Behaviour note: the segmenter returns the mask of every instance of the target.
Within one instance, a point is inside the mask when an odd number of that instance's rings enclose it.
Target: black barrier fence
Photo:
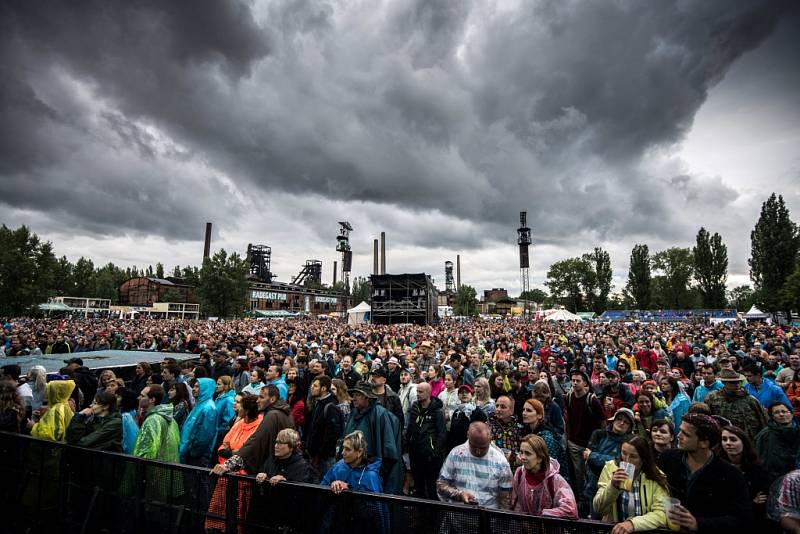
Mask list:
[[[294,483],[258,484],[253,477],[230,475],[219,477],[210,475],[209,470],[176,464],[169,464],[39,440],[14,434],[0,433],[0,509],[3,532],[90,533],[100,532],[119,533],[193,533],[214,532],[241,533],[333,533],[361,534],[428,533],[444,534],[537,533],[600,534],[610,532],[612,525],[591,521],[571,521],[529,516],[479,507],[385,495],[347,492],[337,495],[322,486]]]

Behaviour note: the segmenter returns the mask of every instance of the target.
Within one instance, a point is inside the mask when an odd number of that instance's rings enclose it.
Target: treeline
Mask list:
[[[531,300],[548,306],[561,305],[572,311],[592,310],[597,313],[615,309],[678,309],[734,307],[746,311],[754,302],[765,312],[800,310],[800,229],[791,219],[782,196],[772,194],[762,207],[760,216],[751,234],[750,276],[754,286],[745,285],[726,290],[728,274],[728,250],[719,233],[710,234],[703,226],[698,232],[693,247],[673,247],[652,254],[647,244],[636,244],[631,251],[626,285],[621,293],[611,294],[612,269],[608,253],[599,247],[581,256],[560,261],[549,266],[546,284],[549,294],[539,289],[531,290],[526,296]]]
[[[226,317],[240,315],[245,307],[248,267],[246,261],[237,254],[229,255],[222,249],[204,263],[201,269],[195,266],[175,266],[167,272],[161,263],[143,268],[132,266],[123,268],[110,263],[98,267],[89,259],[82,257],[72,264],[65,256],[58,258],[54,255],[51,243],[43,241],[25,225],[13,230],[2,224],[0,231],[0,315],[8,317],[25,315],[33,311],[36,305],[46,302],[50,297],[59,296],[89,297],[110,299],[114,305],[118,302],[118,288],[124,282],[133,277],[180,278],[184,283],[196,287],[195,298],[207,315]],[[164,301],[182,302],[182,296],[177,292],[173,295],[168,292],[163,297]]]

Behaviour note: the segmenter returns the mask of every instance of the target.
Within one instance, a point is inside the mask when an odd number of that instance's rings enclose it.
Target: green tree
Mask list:
[[[31,310],[35,305],[45,302],[51,292],[54,281],[54,272],[58,263],[52,251],[52,245],[48,242],[43,242],[25,226],[12,230],[4,225],[0,228],[0,286],[0,314],[14,316],[18,316]]]
[[[351,294],[352,298],[352,302],[354,306],[362,302],[363,301],[369,303],[371,300],[371,285],[369,279],[362,277],[355,277],[352,282],[352,290]]]
[[[457,291],[455,301],[453,308],[453,313],[458,316],[468,316],[473,317],[478,315],[479,310],[476,290],[472,287],[468,285],[462,284]]]
[[[162,263],[158,262],[156,265],[155,276],[160,279],[163,279],[165,274],[164,271],[164,267]]]
[[[655,299],[661,308],[684,309],[693,308],[696,304],[694,295],[690,288],[693,269],[692,251],[688,248],[673,247],[664,251],[659,252],[652,257],[652,267],[660,273],[653,280],[656,291]]]
[[[539,304],[543,303],[547,298],[547,293],[541,289],[535,288],[525,292],[521,293],[519,297],[520,300],[527,300]]]
[[[94,266],[92,261],[82,256],[75,264],[73,269],[74,289],[74,294],[69,296],[82,297],[89,297],[96,296],[90,294],[92,291],[92,279],[94,272]]]
[[[611,289],[612,275],[611,263],[609,253],[598,247],[591,252],[582,256],[582,260],[587,263],[583,271],[584,279],[583,285],[587,300],[587,303],[594,312],[599,314],[606,310],[608,303],[608,297]]]
[[[751,234],[750,276],[754,283],[756,292],[765,311],[777,311],[781,308],[782,300],[781,291],[787,279],[795,269],[800,247],[800,233],[796,224],[791,221],[789,212],[782,197],[773,194],[762,205],[760,216]]]
[[[725,306],[726,300],[726,292],[727,270],[728,265],[727,248],[722,241],[721,237],[717,232],[712,236],[701,226],[696,238],[696,246],[692,249],[693,263],[693,272],[704,308],[721,308]]]
[[[800,311],[800,262],[798,262],[792,274],[788,276],[781,291],[781,295],[782,303],[786,310],[791,310]]]
[[[124,273],[112,263],[109,263],[99,268],[93,273],[90,285],[90,292],[87,296],[110,299],[115,303],[118,301],[118,288],[124,280]]]
[[[743,285],[733,288],[728,294],[728,306],[736,309],[739,311],[747,311],[754,303],[755,299],[755,295],[752,289],[749,285]]]
[[[207,315],[222,317],[236,317],[241,315],[245,309],[248,284],[246,277],[249,271],[247,262],[236,253],[229,255],[222,249],[212,257],[205,259],[199,273],[198,291],[204,311]]]
[[[551,296],[557,301],[573,312],[583,309],[584,303],[583,289],[592,288],[591,276],[588,272],[591,268],[588,262],[581,258],[571,258],[554,263],[550,266],[545,284],[549,289]]]
[[[181,278],[183,278],[186,284],[195,287],[199,286],[200,280],[200,271],[197,267],[193,266],[188,266],[183,268]],[[249,273],[249,267],[248,270]]]
[[[173,270],[172,275],[173,277],[177,278],[181,278],[181,270],[179,265],[176,265]]]
[[[53,289],[53,296],[65,296],[74,294],[74,289],[73,266],[65,256],[58,259],[54,267],[53,273],[54,277],[52,291]]]
[[[166,302],[181,303],[186,300],[181,292],[175,289],[168,289],[164,294],[160,300],[162,302]]]
[[[651,261],[649,253],[649,247],[645,244],[636,244],[633,248],[631,253],[628,280],[625,291],[632,301],[637,309],[644,310],[649,309],[651,302],[651,294],[652,290],[651,283]]]

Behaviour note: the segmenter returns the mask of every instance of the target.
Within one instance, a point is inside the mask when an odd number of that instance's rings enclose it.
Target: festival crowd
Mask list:
[[[285,481],[320,483],[336,494],[347,491],[408,495],[566,519],[593,518],[613,523],[613,534],[655,529],[718,532],[758,527],[763,532],[800,531],[800,329],[756,323],[564,323],[499,320],[444,321],[437,326],[345,324],[304,319],[282,321],[62,320],[6,320],[0,340],[1,356],[64,354],[64,368],[49,376],[40,365],[21,376],[19,365],[3,365],[0,386],[0,430],[145,458],[211,468],[212,474],[238,473],[254,476],[257,483],[278,486]],[[85,367],[80,353],[110,348],[194,354],[181,363],[167,353],[160,364],[139,363],[127,381],[107,369],[97,373]],[[225,478],[220,478],[210,499],[212,511],[225,511]],[[378,506],[365,509],[380,530],[387,524],[386,510]],[[248,499],[239,498],[239,515],[249,518]],[[207,531],[224,531],[224,523],[207,519]]]

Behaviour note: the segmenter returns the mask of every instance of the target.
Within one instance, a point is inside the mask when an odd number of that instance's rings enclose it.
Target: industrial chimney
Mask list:
[[[204,248],[204,252],[203,256],[204,260],[210,257],[211,238],[212,232],[212,225],[211,221],[206,223],[205,237]]]
[[[333,264],[333,280],[332,287],[336,285],[337,281],[337,261],[334,261]]]
[[[380,274],[386,274],[386,257],[385,236],[385,232],[381,232],[380,237],[381,260],[380,261]]]
[[[460,289],[461,284],[460,269],[460,255],[457,255],[456,270],[456,290]]]
[[[378,276],[379,272],[379,240],[374,238],[374,261],[373,274]]]

